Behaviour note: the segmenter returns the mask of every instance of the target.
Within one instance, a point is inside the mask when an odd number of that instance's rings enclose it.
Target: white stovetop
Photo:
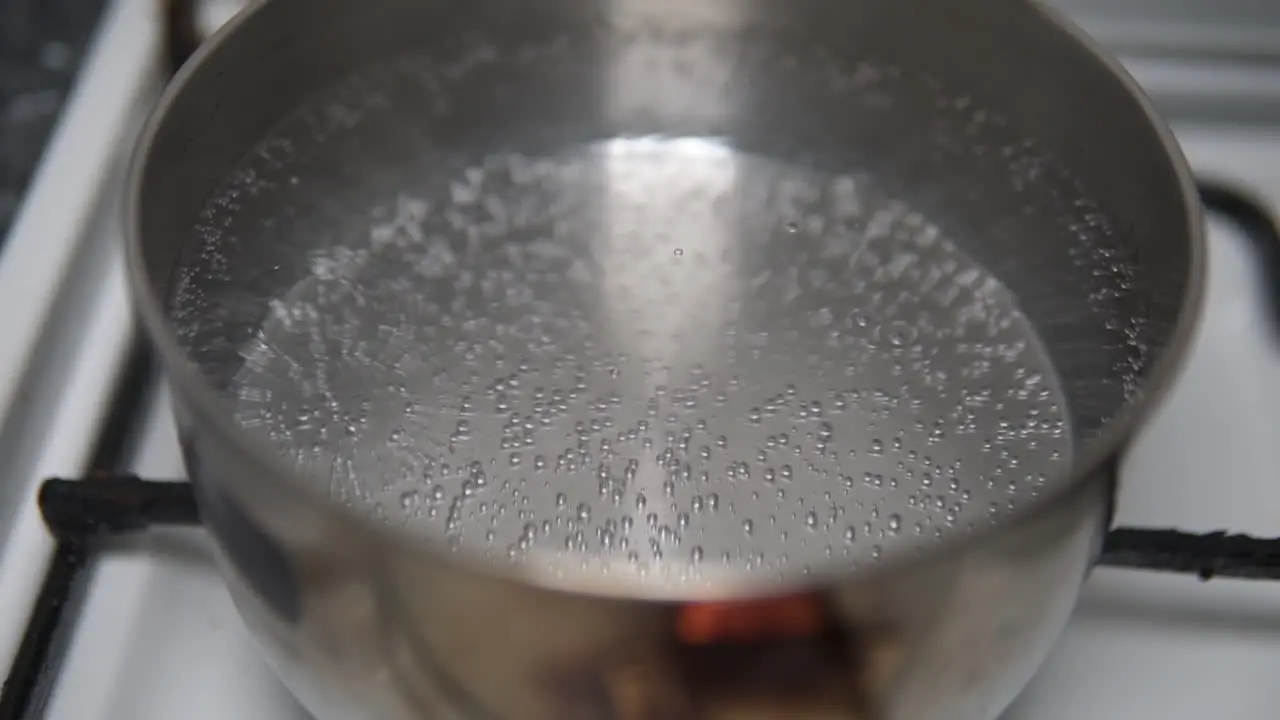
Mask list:
[[[1280,695],[1280,584],[1218,580],[1203,584],[1193,578],[1103,569],[1088,582],[1079,610],[1041,673],[1005,720],[1249,720],[1276,717]],[[196,529],[142,535],[101,556],[49,705],[47,720],[292,720],[305,716],[264,667],[210,564],[206,538]],[[1128,456],[1118,522],[1202,530],[1227,529],[1280,537],[1280,392],[1280,328],[1268,324],[1263,280],[1250,245],[1228,219],[1212,219],[1209,309],[1185,376],[1160,414]],[[41,368],[21,383],[24,422],[40,440],[13,451],[7,428],[0,432],[0,473],[33,481],[0,489],[0,632],[0,668],[6,668],[51,545],[34,508],[35,477],[81,471],[130,331],[118,254],[118,221],[109,213],[47,213],[46,200],[33,200],[0,259],[0,274],[34,282],[35,267],[70,300],[54,303],[54,293],[36,294],[40,315],[22,320],[21,331],[33,335],[40,324],[61,328],[22,358],[8,344],[0,354],[0,395],[17,391],[16,366]],[[137,122],[128,105],[146,83],[120,81],[121,74],[141,74],[160,41],[152,0],[117,0],[79,92],[97,104],[73,107],[50,150],[33,195],[67,199],[66,183],[93,175],[76,170],[76,157],[120,171],[119,151]],[[1247,188],[1280,211],[1280,122],[1278,117],[1266,128],[1179,125],[1178,134],[1199,173]],[[181,476],[182,468],[163,386],[157,382],[149,402],[148,424],[133,461],[136,472],[153,477]],[[1194,74],[1147,59],[1138,72],[1179,98],[1199,97]],[[83,248],[76,263],[45,262],[14,271],[14,249],[59,245]],[[1233,103],[1261,91],[1239,77],[1228,89]],[[119,190],[107,181],[96,195],[109,198]],[[82,358],[59,365],[52,357]]]

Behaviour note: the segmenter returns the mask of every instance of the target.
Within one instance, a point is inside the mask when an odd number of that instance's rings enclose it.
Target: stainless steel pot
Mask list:
[[[1108,524],[1118,455],[1171,379],[1186,349],[1199,308],[1205,252],[1200,213],[1189,174],[1168,131],[1120,67],[1051,11],[1025,0],[855,2],[718,0],[506,1],[384,0],[268,0],[252,7],[211,40],[168,88],[138,147],[129,202],[129,266],[137,305],[172,381],[183,449],[205,522],[220,546],[228,588],[284,681],[321,718],[878,718],[886,720],[992,720],[1038,667],[1070,612]],[[420,127],[442,147],[660,134],[724,137],[810,165],[859,166],[945,227],[964,251],[998,276],[1030,319],[1060,376],[1076,443],[1070,475],[993,524],[852,572],[814,570],[768,587],[724,584],[676,593],[581,576],[551,576],[460,559],[342,505],[232,421],[224,390],[248,338],[229,330],[194,354],[185,320],[170,306],[182,265],[203,252],[209,276],[259,286],[291,271],[269,234],[246,239],[208,203],[220,186],[220,209],[251,215],[266,226],[310,213],[306,230],[318,236],[345,224],[358,205],[345,188],[388,178],[397,151],[364,138],[328,155],[314,150],[377,114]],[[800,612],[812,633],[783,637],[767,632],[730,648],[681,645],[679,626],[714,600],[718,612],[778,620]],[[350,79],[358,69],[404,57],[451,70],[436,106],[410,103],[390,86]],[[338,102],[306,115],[297,142],[260,142],[316,93],[345,78],[363,93],[360,107]],[[262,200],[300,177],[313,184],[311,205]],[[266,293],[260,303],[214,300],[220,315],[266,316]]]

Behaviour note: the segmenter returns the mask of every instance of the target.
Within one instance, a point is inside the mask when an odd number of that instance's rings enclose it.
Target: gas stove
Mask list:
[[[214,570],[208,540],[196,525],[164,385],[138,339],[124,283],[118,208],[127,150],[166,75],[173,5],[152,0],[110,0],[101,11],[93,38],[54,33],[62,62],[78,62],[75,84],[50,117],[42,152],[28,152],[32,165],[18,193],[23,198],[0,250],[0,295],[12,308],[0,323],[0,580],[0,720],[306,719],[306,715],[265,667]],[[1189,364],[1174,392],[1127,456],[1116,524],[1140,530],[1114,532],[1067,630],[1038,676],[1007,713],[1005,720],[1270,718],[1280,704],[1280,574],[1280,543],[1259,539],[1280,536],[1280,377],[1280,74],[1280,5],[1252,0],[1209,4],[1195,0],[1059,0],[1057,4],[1116,50],[1170,119],[1201,180],[1210,215],[1209,302]],[[191,35],[227,16],[224,4],[197,15]],[[13,7],[42,8],[40,3],[0,0],[0,27]],[[12,114],[13,100],[0,96],[0,122]]]

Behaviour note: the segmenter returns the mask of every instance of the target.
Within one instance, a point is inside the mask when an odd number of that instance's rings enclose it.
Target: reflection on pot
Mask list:
[[[564,717],[607,718],[614,720],[836,720],[878,720],[877,697],[901,665],[903,652],[894,632],[881,628],[854,628],[841,621],[824,598],[816,593],[771,599],[728,603],[690,603],[673,607],[667,636],[645,645],[642,650],[616,649],[605,657],[586,658],[572,667],[558,669],[551,678],[565,705]]]

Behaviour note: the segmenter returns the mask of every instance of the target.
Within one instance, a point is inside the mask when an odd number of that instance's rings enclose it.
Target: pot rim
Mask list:
[[[1172,131],[1156,111],[1154,104],[1120,62],[1061,12],[1036,2],[1036,10],[1087,54],[1107,68],[1138,107],[1165,150],[1180,191],[1190,249],[1186,290],[1167,346],[1153,364],[1138,395],[1129,400],[1077,456],[1069,472],[1071,479],[1026,505],[1008,522],[982,527],[910,557],[890,557],[857,571],[825,570],[785,583],[740,582],[717,586],[710,592],[698,585],[575,582],[525,570],[520,566],[463,558],[432,542],[389,525],[371,522],[367,515],[333,502],[267,448],[218,412],[218,395],[182,350],[164,309],[164,299],[153,292],[144,256],[140,221],[145,170],[157,134],[168,119],[169,109],[185,92],[193,74],[268,3],[257,1],[231,19],[203,43],[169,82],[138,137],[129,162],[124,211],[126,265],[131,295],[145,330],[183,407],[204,431],[240,451],[294,501],[309,504],[319,515],[363,534],[373,545],[408,551],[425,560],[487,577],[553,591],[623,600],[672,601],[743,598],[803,591],[851,578],[872,579],[885,573],[905,572],[963,554],[1015,528],[1041,520],[1115,477],[1111,464],[1157,408],[1180,375],[1201,320],[1204,303],[1207,254],[1204,212],[1191,168]]]

